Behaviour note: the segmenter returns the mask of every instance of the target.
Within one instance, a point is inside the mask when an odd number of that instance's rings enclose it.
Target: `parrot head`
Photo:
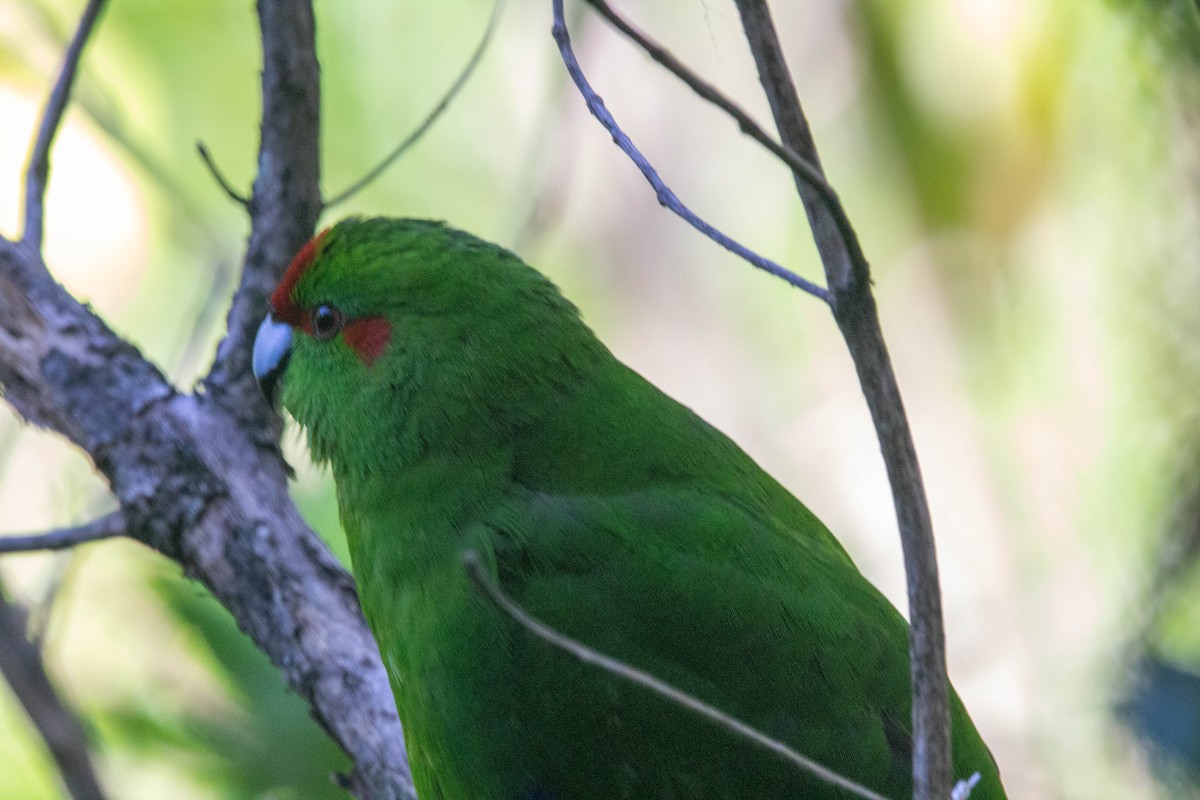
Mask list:
[[[269,299],[270,311],[256,334],[252,370],[270,400],[281,404],[308,432],[310,449],[317,461],[368,466],[410,463],[437,447],[474,447],[511,433],[513,428],[530,422],[596,360],[602,347],[552,283],[508,251],[434,221],[351,217],[320,233],[299,251]]]

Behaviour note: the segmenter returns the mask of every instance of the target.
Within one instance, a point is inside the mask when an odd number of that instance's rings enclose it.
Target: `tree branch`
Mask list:
[[[8,601],[0,584],[0,669],[46,745],[61,775],[69,796],[75,800],[104,800],[105,796],[95,775],[89,753],[87,736],[78,718],[62,701],[46,673],[40,652],[26,637],[26,614],[17,604]]]
[[[126,527],[124,514],[118,510],[92,522],[79,526],[64,528],[42,534],[0,536],[0,554],[66,549],[90,542],[124,535]]]
[[[68,101],[83,49],[92,34],[106,0],[89,0],[65,55],[63,63],[44,110],[25,172],[25,199],[22,241],[36,249],[40,249],[43,236],[44,199],[50,166],[50,150]]]
[[[129,535],[181,563],[186,574],[206,586],[281,671],[291,687],[309,703],[314,716],[355,761],[363,798],[413,798],[400,725],[375,643],[361,615],[351,579],[305,523],[288,495],[286,469],[275,446],[252,440],[236,419],[205,397],[178,394],[149,363],[53,281],[39,257],[23,245],[0,239],[0,383],[10,404],[27,419],[61,432],[92,457],[120,503]]]
[[[358,605],[352,580],[302,519],[287,491],[287,469],[277,448],[280,423],[262,399],[249,370],[249,342],[271,288],[293,254],[311,234],[319,208],[317,144],[318,76],[311,5],[303,0],[260,0],[258,6],[264,46],[262,144],[251,206],[252,228],[243,277],[229,316],[229,331],[202,393],[182,395],[151,364],[52,279],[35,245],[0,238],[0,383],[5,399],[27,420],[59,432],[91,456],[119,502],[127,534],[181,563],[186,574],[205,585],[308,703],[314,716],[357,765],[346,783],[367,800],[415,799],[388,679]]]
[[[833,209],[805,182],[797,179],[797,188],[804,203],[832,296],[832,310],[849,350],[875,426],[892,489],[905,561],[911,627],[910,654],[913,689],[914,797],[927,800],[946,798],[951,790],[951,741],[944,633],[935,542],[921,474],[901,396],[886,347],[870,285],[869,266],[856,240],[844,238]],[[748,41],[783,142],[820,170],[820,161],[765,0],[736,0]]]
[[[828,291],[776,263],[753,252],[706,222],[685,206],[661,178],[653,167],[618,125],[586,78],[574,54],[563,12],[563,0],[552,0],[553,20],[552,34],[558,45],[563,62],[592,114],[612,136],[614,142],[634,163],[654,189],[659,202],[704,235],[754,266],[826,302],[830,299]]]

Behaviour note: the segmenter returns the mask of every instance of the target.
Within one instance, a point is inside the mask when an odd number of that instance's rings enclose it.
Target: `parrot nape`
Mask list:
[[[253,369],[260,382],[306,430],[312,457],[331,466],[362,606],[390,678],[419,795],[424,800],[813,800],[850,796],[688,710],[563,652],[531,634],[485,596],[464,569],[464,553],[475,551],[491,580],[523,609],[561,633],[663,680],[888,798],[911,798],[911,708],[907,624],[816,517],[730,440],[614,357],[551,282],[512,253],[435,221],[349,218],[320,233],[299,252],[276,288],[254,345]],[[957,696],[951,692],[955,780],[981,773],[971,800],[1005,798],[996,765]]]

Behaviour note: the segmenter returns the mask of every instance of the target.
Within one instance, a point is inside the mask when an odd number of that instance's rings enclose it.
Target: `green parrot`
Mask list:
[[[729,439],[615,358],[550,281],[510,252],[436,221],[350,218],[318,235],[297,254],[275,291],[254,345],[253,369],[260,382],[306,430],[313,459],[330,464],[362,604],[392,684],[421,800],[817,800],[852,796],[669,700],[575,658],[534,635],[481,591],[464,566],[465,553],[477,557],[489,581],[529,613],[562,634],[657,677],[887,798],[911,798],[911,711],[907,622],[863,576],[824,524]],[[972,800],[1005,798],[995,762],[956,695],[952,698],[955,779],[980,774]]]

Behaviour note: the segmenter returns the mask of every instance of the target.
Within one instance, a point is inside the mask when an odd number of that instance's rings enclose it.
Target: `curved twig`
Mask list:
[[[839,197],[819,166],[808,160],[786,145],[775,141],[739,106],[681,62],[670,52],[622,17],[604,0],[584,0],[624,35],[640,47],[657,63],[681,80],[700,97],[724,111],[736,122],[740,130],[781,160],[792,170],[797,179],[804,182],[820,196],[833,216],[848,248],[859,248],[857,237]]]
[[[44,198],[49,175],[49,153],[69,98],[83,49],[94,30],[106,0],[89,0],[64,57],[63,63],[44,110],[25,172],[25,200],[22,242],[36,249],[41,247],[44,228]]]
[[[118,510],[84,525],[64,528],[38,534],[28,535],[0,536],[0,554],[69,549],[85,543],[126,535],[126,518],[122,511]]]
[[[563,12],[563,0],[552,0],[553,18],[552,34],[559,48],[562,59],[571,77],[584,99],[589,110],[611,135],[615,144],[631,159],[654,189],[659,203],[683,219],[704,235],[754,266],[828,303],[832,299],[828,290],[803,278],[775,262],[758,255],[706,222],[685,206],[661,178],[649,162],[618,125],[586,78],[574,54]]]
[[[225,177],[214,160],[203,142],[198,141],[196,145],[198,153],[213,178],[224,193],[237,204],[245,208],[249,207],[250,201],[248,197],[236,191]]]
[[[504,0],[495,0],[492,12],[482,37],[464,68],[446,93],[419,125],[372,169],[348,187],[324,203],[323,209],[328,209],[347,200],[375,180],[395,162],[401,155],[422,138],[425,133],[446,109],[466,83],[476,68],[487,48],[498,24],[504,4]]]
[[[795,751],[787,745],[766,735],[749,725],[631,665],[597,651],[542,622],[527,612],[490,579],[483,567],[479,554],[473,550],[467,550],[462,557],[465,569],[476,586],[486,598],[531,634],[587,664],[598,668],[629,682],[640,686],[703,717],[734,734],[776,754],[780,757],[821,780],[867,800],[888,800],[881,795],[839,774]]]

